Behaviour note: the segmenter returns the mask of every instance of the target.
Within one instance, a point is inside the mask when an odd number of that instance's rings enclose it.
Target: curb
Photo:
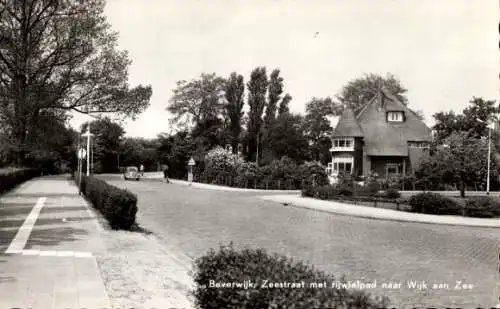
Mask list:
[[[500,228],[500,219],[488,219],[456,216],[420,214],[400,211],[348,204],[330,201],[318,200],[311,198],[305,198],[300,196],[282,195],[270,195],[258,197],[264,200],[291,206],[299,208],[303,208],[336,214],[357,217],[380,220],[418,223],[476,227]]]

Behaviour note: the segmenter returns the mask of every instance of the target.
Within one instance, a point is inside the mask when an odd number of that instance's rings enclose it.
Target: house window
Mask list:
[[[429,147],[430,147],[428,142],[409,142],[409,147],[412,148],[425,149],[429,149]]]
[[[394,176],[396,176],[400,174],[400,164],[394,163],[387,163],[386,166],[386,173],[387,177]]]
[[[353,169],[353,156],[346,155],[344,156],[339,156],[333,157],[332,162],[332,172],[336,174],[343,173],[352,173]]]
[[[387,121],[392,122],[403,122],[404,120],[404,115],[402,111],[392,111],[387,113]]]
[[[337,138],[333,139],[333,151],[343,151],[341,150],[353,151],[354,149],[354,138]]]

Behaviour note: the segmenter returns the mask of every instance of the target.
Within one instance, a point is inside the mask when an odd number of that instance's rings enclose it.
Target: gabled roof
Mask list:
[[[350,108],[346,108],[343,113],[338,123],[333,132],[333,137],[363,137],[363,132],[353,112]]]
[[[408,156],[408,141],[431,141],[431,130],[418,117],[414,112],[407,107],[399,100],[385,89],[381,89],[377,95],[371,100],[367,104],[357,115],[357,120],[363,131],[367,155],[377,156]],[[386,119],[388,111],[403,111],[405,115],[405,121],[401,123],[388,123]]]

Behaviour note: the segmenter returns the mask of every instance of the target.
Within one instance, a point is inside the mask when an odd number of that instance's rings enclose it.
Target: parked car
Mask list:
[[[132,179],[139,181],[140,177],[140,174],[138,168],[134,166],[130,166],[128,167],[127,167],[123,175],[123,177],[125,180]]]

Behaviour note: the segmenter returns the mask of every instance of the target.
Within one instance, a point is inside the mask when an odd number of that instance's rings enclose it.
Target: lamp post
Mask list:
[[[477,119],[479,122],[487,124],[488,128],[488,148],[487,167],[487,182],[486,195],[489,195],[490,191],[490,179],[491,159],[491,131],[493,123],[481,120],[482,119]]]

